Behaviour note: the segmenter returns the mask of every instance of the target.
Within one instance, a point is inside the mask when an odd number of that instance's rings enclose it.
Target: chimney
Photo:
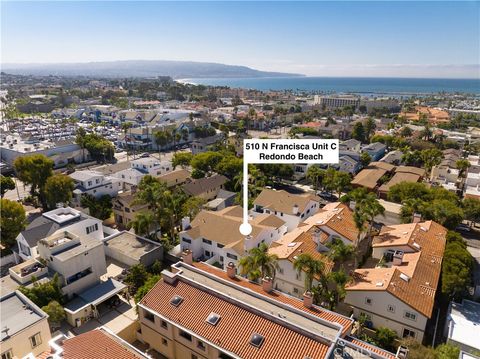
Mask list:
[[[403,251],[395,251],[394,255],[393,256],[393,265],[396,266],[400,266],[402,264],[403,260]]]
[[[413,216],[412,223],[417,223],[421,222],[422,218],[422,215],[419,213],[414,213]]]
[[[188,249],[186,249],[182,254],[182,261],[187,264],[190,265],[194,264],[193,263],[193,252]]]
[[[190,221],[190,217],[186,216],[187,217],[183,217],[181,221],[182,229],[183,231],[187,230],[191,228]]]
[[[313,296],[311,292],[309,291],[305,291],[303,295],[303,305],[308,308],[311,308],[313,305]]]
[[[293,216],[294,215],[298,215],[299,211],[299,208],[297,204],[295,204],[292,209]]]
[[[233,262],[229,262],[227,265],[227,274],[230,279],[234,279],[236,276],[236,268],[234,263]]]
[[[313,240],[317,246],[318,247],[320,243],[320,239],[321,231],[319,229],[315,229],[315,230],[312,235],[313,239]]]
[[[272,278],[271,278],[267,276],[262,279],[262,287],[265,292],[271,292],[273,289],[273,283]]]
[[[355,210],[356,206],[356,201],[351,200],[349,204],[349,208],[353,211]]]

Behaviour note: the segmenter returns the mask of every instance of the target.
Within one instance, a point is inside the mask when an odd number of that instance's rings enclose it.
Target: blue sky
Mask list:
[[[479,77],[480,41],[480,2],[345,2],[110,2],[26,2],[2,1],[1,29],[2,63],[20,63],[78,62],[141,59],[153,59],[206,61],[249,66],[263,70],[292,72],[323,76]]]

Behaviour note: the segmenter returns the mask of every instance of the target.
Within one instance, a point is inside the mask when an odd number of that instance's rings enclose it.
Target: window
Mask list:
[[[231,259],[237,260],[238,258],[237,256],[229,253],[227,253],[227,257]]]
[[[279,268],[278,270],[280,274],[284,274],[284,272],[283,268]]]
[[[294,287],[293,292],[296,294],[300,293],[299,292],[298,288]]]
[[[220,315],[216,313],[212,312],[211,312],[207,318],[206,321],[213,326],[214,326],[218,323],[220,319]]]
[[[208,240],[203,238],[202,241],[204,243],[211,245],[212,243],[212,241]]]
[[[154,321],[154,315],[151,313],[145,310],[144,311],[144,318],[154,323],[155,319]]]
[[[192,341],[192,336],[188,333],[182,330],[180,330],[179,333],[180,336],[185,339],[189,341]]]
[[[87,235],[97,230],[98,230],[98,223],[95,224],[87,227],[86,228],[86,233]]]
[[[416,319],[416,314],[406,311],[404,315],[405,318],[415,321]]]
[[[92,185],[92,181],[88,181],[88,186],[91,186]]]
[[[205,256],[207,257],[211,257],[211,255],[210,251],[205,250]]]
[[[372,299],[367,297],[365,299],[365,304],[372,305]]]
[[[161,320],[161,327],[165,329],[169,328],[168,327],[168,324],[165,320]]]
[[[225,246],[223,244],[217,243],[217,247],[219,248],[223,248]]]
[[[31,347],[34,348],[41,344],[42,343],[41,338],[40,332],[36,334],[29,338],[30,339]]]
[[[10,349],[1,354],[1,359],[12,359],[13,357],[12,350]]]
[[[409,329],[405,328],[404,327],[403,334],[403,338],[410,337],[415,338],[415,332]]]
[[[182,241],[186,243],[191,243],[191,240],[186,238],[182,238]]]
[[[219,355],[219,359],[233,359],[232,357],[224,353],[220,353]]]
[[[177,295],[176,295],[171,299],[170,304],[171,304],[176,307],[177,307],[183,302],[183,298],[181,296]]]
[[[168,346],[168,341],[166,339],[162,338],[162,345],[167,346]]]
[[[202,341],[198,340],[197,344],[197,348],[198,348],[204,351],[206,348],[205,344]]]
[[[392,313],[395,313],[395,306],[391,305],[388,305],[387,308],[388,311]]]

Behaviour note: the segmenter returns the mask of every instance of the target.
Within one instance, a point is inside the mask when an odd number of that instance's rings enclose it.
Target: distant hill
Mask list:
[[[27,75],[43,75],[78,76],[107,77],[146,77],[169,76],[175,79],[198,78],[241,78],[274,77],[293,77],[304,76],[299,74],[260,71],[244,66],[227,65],[216,63],[181,61],[147,60],[131,60],[127,61],[92,62],[82,63],[22,64],[2,64],[2,71],[12,74]]]

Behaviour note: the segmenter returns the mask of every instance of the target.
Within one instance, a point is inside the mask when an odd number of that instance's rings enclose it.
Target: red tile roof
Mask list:
[[[101,328],[84,333],[72,338],[65,340],[63,345],[64,353],[63,357],[67,359],[143,359],[147,357],[135,352],[132,348],[125,346],[121,341]]]

